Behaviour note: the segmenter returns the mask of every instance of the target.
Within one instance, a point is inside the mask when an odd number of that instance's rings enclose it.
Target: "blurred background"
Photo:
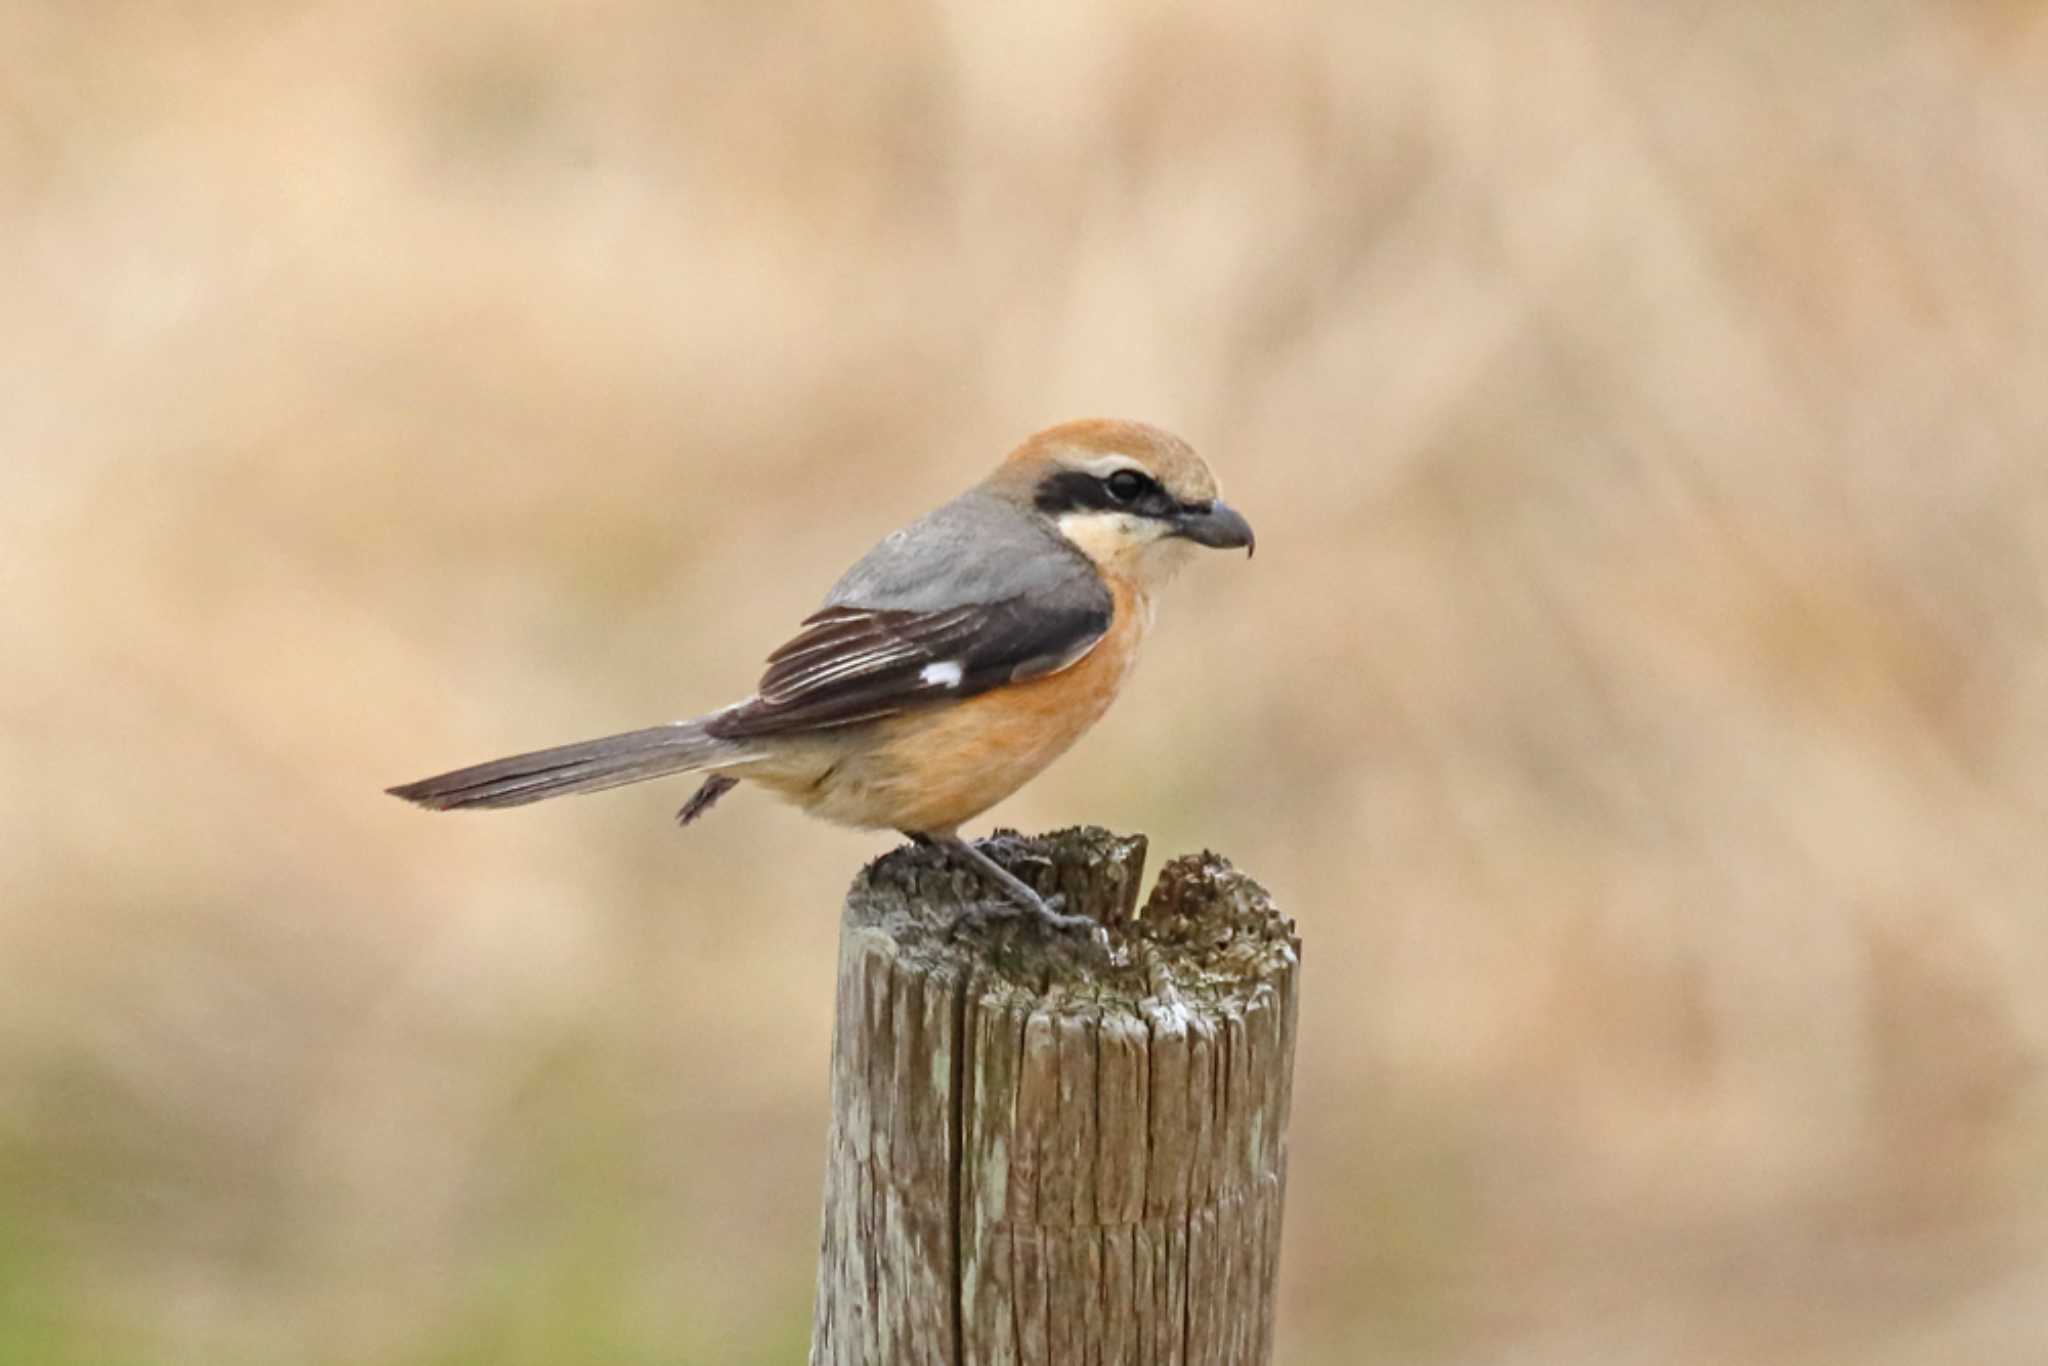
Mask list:
[[[687,834],[669,822],[688,780],[478,818],[426,816],[379,789],[459,763],[695,713],[734,698],[847,561],[1048,422],[1091,413],[1147,418],[1191,438],[1261,533],[1258,559],[1204,559],[1177,585],[1133,692],[1068,760],[992,817],[1030,830],[1086,820],[1226,853],[1270,886],[1308,942],[1279,1360],[1336,1363],[2036,1363],[2048,1359],[2048,1082],[2048,12],[2032,3],[1095,5],[810,7],[641,0],[0,4],[0,1361],[63,1366],[799,1362],[809,1330],[838,896],[887,839],[823,828],[744,790]]]

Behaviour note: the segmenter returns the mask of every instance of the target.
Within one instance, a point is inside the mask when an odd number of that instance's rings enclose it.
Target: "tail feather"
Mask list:
[[[497,808],[516,806],[562,795],[597,791],[680,772],[714,766],[733,757],[733,744],[710,736],[700,720],[670,724],[507,757],[387,789],[390,794],[430,809]]]

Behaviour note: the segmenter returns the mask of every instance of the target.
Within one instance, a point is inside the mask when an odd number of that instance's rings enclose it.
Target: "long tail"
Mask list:
[[[702,720],[669,724],[503,758],[387,789],[390,794],[436,810],[512,807],[566,794],[596,791],[732,761],[739,747],[708,734]]]

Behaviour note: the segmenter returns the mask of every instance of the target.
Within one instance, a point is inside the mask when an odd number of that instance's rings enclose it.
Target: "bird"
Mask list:
[[[960,834],[960,828],[1035,778],[1102,717],[1129,677],[1154,619],[1157,595],[1199,548],[1256,550],[1252,527],[1220,497],[1216,478],[1189,443],[1155,426],[1128,420],[1085,418],[1038,431],[1007,455],[982,482],[883,539],[838,580],[817,610],[771,655],[752,695],[703,716],[502,758],[386,789],[392,795],[434,810],[509,807],[690,772],[707,775],[676,816],[689,826],[740,782],[753,783],[816,817],[855,828],[895,830],[976,870],[1003,892],[978,908],[989,917],[1029,914],[1057,932],[1094,928],[1088,917],[1069,915]]]

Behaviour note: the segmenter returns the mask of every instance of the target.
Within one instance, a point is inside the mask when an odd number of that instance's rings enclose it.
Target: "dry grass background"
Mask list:
[[[1204,448],[1262,537],[1257,561],[1203,562],[1178,587],[1135,691],[1077,753],[995,816],[1031,828],[1086,819],[1231,853],[1299,915],[1309,948],[1280,1357],[1283,1363],[2039,1363],[2048,1351],[2048,192],[2048,15],[2031,3],[1130,5],[799,7],[681,2],[0,1],[0,1185],[0,1361],[31,1363],[795,1362],[808,1329],[836,897],[880,839],[820,829],[744,793],[686,835],[667,824],[680,785],[483,818],[428,818],[378,793],[426,770],[696,711],[731,698],[847,559],[1047,421],[1099,411],[1159,420]]]

